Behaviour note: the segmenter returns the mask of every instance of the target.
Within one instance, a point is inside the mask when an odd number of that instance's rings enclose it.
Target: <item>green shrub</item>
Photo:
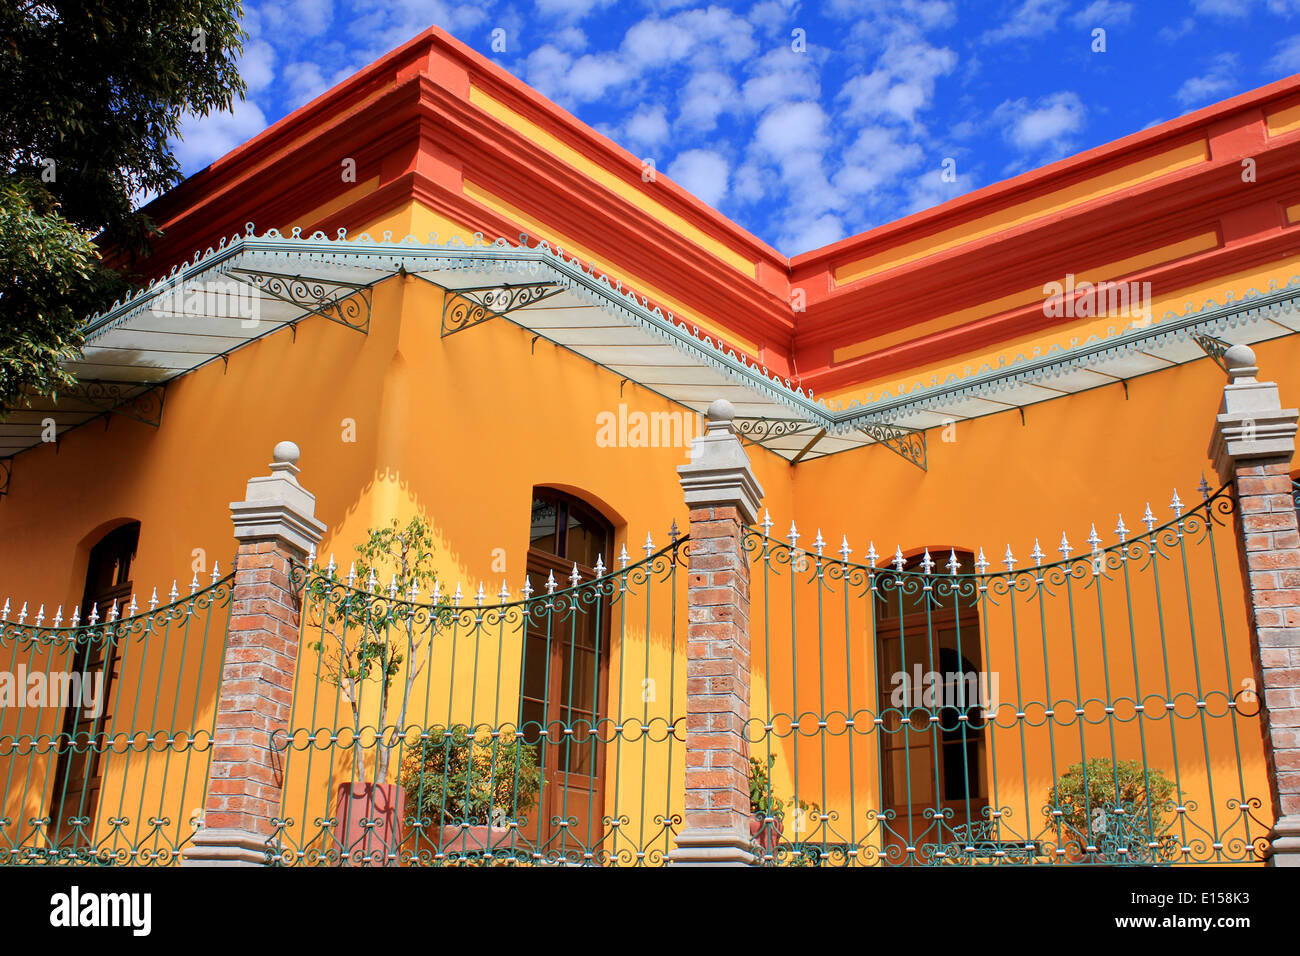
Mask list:
[[[1151,861],[1162,858],[1166,850],[1177,841],[1165,832],[1170,822],[1167,805],[1175,790],[1174,785],[1161,770],[1146,767],[1138,760],[1121,761],[1114,765],[1109,758],[1094,758],[1071,766],[1061,776],[1049,795],[1050,807],[1062,812],[1061,823],[1069,828],[1062,840],[1081,853],[1086,845],[1097,846],[1099,855],[1107,859],[1117,859],[1120,846],[1127,849],[1126,859],[1134,862]],[[1161,844],[1154,850],[1149,846],[1153,842]]]
[[[428,728],[428,738],[410,747],[401,762],[400,781],[406,793],[406,811],[409,816],[430,818],[435,825],[457,823],[488,826],[505,818],[514,819],[534,807],[540,790],[542,777],[537,761],[536,747],[521,741],[513,731],[504,731],[494,738],[486,728],[473,733],[465,725],[454,725],[448,737],[446,728],[440,725]]]

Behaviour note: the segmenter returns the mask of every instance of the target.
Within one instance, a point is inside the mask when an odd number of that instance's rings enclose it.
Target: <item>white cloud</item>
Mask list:
[[[1060,18],[1068,5],[1062,0],[1025,0],[1006,22],[994,29],[986,32],[981,39],[986,43],[1033,38],[1040,38],[1056,29]]]
[[[745,106],[757,114],[777,104],[797,100],[817,99],[820,94],[820,85],[815,64],[806,54],[796,54],[788,47],[781,47],[766,53],[753,67],[753,76],[743,84],[742,93]]]
[[[174,152],[187,176],[211,163],[258,134],[269,125],[261,109],[253,101],[236,101],[231,112],[214,113],[205,117],[188,116],[182,121],[181,136],[174,146]]]
[[[537,14],[543,17],[552,17],[571,22],[576,22],[588,16],[592,11],[609,5],[614,0],[536,0],[536,6]]]
[[[1096,0],[1070,18],[1071,25],[1081,29],[1087,29],[1100,26],[1107,27],[1126,24],[1130,21],[1133,9],[1130,3],[1111,0]]]
[[[975,185],[972,177],[965,173],[958,173],[953,181],[943,181],[943,169],[933,169],[913,179],[908,189],[908,199],[905,214],[909,214],[935,206],[970,191]]]
[[[1042,98],[1031,104],[1026,98],[1002,102],[993,113],[993,119],[1002,125],[1004,138],[1026,157],[1037,156],[1039,161],[1051,161],[1068,153],[1073,146],[1074,135],[1081,130],[1086,120],[1086,111],[1077,93],[1062,91]]]
[[[328,89],[330,85],[323,75],[320,65],[310,61],[300,61],[287,64],[283,71],[290,90],[291,105],[296,106],[304,104]]]
[[[239,63],[239,73],[245,81],[249,93],[254,94],[266,88],[275,77],[275,68],[276,52],[270,44],[261,40],[251,40],[245,44]]]
[[[842,222],[837,216],[828,213],[809,219],[794,219],[778,238],[778,247],[784,251],[786,255],[792,256],[828,245],[845,237],[846,233]]]
[[[1245,17],[1249,12],[1254,0],[1192,0],[1192,7],[1198,13],[1216,17],[1233,18]]]
[[[693,73],[681,89],[678,118],[678,123],[690,130],[706,132],[715,128],[719,118],[724,112],[736,112],[743,103],[732,78],[728,73],[718,70],[707,70]]]
[[[1223,93],[1233,88],[1236,82],[1237,58],[1234,53],[1220,53],[1214,57],[1207,72],[1201,75],[1187,79],[1175,94],[1175,99],[1185,108],[1202,105],[1217,98]]]
[[[1287,75],[1300,72],[1300,34],[1289,38],[1279,43],[1277,51],[1265,66],[1266,71],[1275,74]]]
[[[668,176],[709,205],[716,207],[727,194],[729,165],[727,159],[718,152],[705,149],[692,149],[679,154],[667,168]]]
[[[628,119],[624,127],[624,136],[630,146],[641,148],[652,148],[667,141],[670,133],[665,110],[662,106],[644,107]]]
[[[560,48],[574,52],[582,52],[588,47],[588,39],[584,31],[576,26],[570,26],[555,32],[552,43]]]
[[[897,189],[903,173],[921,164],[924,158],[924,150],[916,143],[899,143],[897,129],[883,126],[873,126],[862,129],[853,143],[842,155],[843,165],[833,178],[834,186],[843,193],[854,197],[869,197],[883,186]]]

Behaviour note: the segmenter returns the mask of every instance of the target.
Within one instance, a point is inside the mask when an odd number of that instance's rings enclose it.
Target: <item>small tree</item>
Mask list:
[[[438,578],[433,565],[434,548],[431,531],[425,520],[417,515],[402,527],[395,518],[388,526],[370,530],[366,541],[356,547],[355,577],[351,585],[333,568],[315,568],[307,586],[308,597],[321,604],[322,638],[308,645],[321,656],[325,680],[339,688],[351,708],[358,765],[362,765],[360,734],[365,683],[371,682],[378,687],[376,756],[374,782],[387,782],[392,750],[402,742],[414,682],[428,660],[428,651],[439,630],[439,613],[445,602],[435,605],[415,603],[433,590]],[[388,724],[394,684],[402,683],[393,726]]]
[[[1049,794],[1050,807],[1063,813],[1060,821],[1072,831],[1067,843],[1096,846],[1099,854],[1109,859],[1116,857],[1118,848],[1125,847],[1130,861],[1151,861],[1162,858],[1173,837],[1165,833],[1168,815],[1166,805],[1176,788],[1161,770],[1147,767],[1138,760],[1121,761],[1114,765],[1108,758],[1096,758],[1069,766]],[[1154,850],[1150,845],[1153,841],[1161,845]]]

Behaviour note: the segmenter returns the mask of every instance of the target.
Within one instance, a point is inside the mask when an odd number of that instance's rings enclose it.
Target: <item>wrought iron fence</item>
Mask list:
[[[171,602],[159,607],[155,594],[147,611],[138,614],[134,595],[121,618],[115,603],[102,620],[97,607],[83,623],[76,609],[67,627],[60,607],[51,620],[41,606],[33,617],[23,604],[15,618],[7,601],[0,619],[0,792],[0,864],[173,866],[199,826],[206,794],[214,716],[230,610],[231,576],[215,579],[210,586],[181,598],[173,585]]]
[[[583,583],[574,571],[568,588],[529,580],[516,600],[505,590],[490,604],[481,585],[473,599],[435,589],[427,601],[407,586],[342,574],[336,566],[299,568],[295,582],[303,594],[302,633],[290,726],[272,736],[284,765],[282,810],[267,858],[277,865],[656,865],[662,863],[680,826],[683,796],[685,683],[685,538],[631,562],[624,552],[619,569]]]
[[[847,542],[827,544],[820,534],[802,546],[794,526],[784,541],[772,538],[770,520],[745,539],[752,564],[751,638],[753,703],[750,733],[755,850],[766,865],[1118,864],[1243,863],[1259,860],[1271,822],[1267,783],[1229,491],[1205,491],[1203,502],[1188,510],[1174,495],[1172,520],[1159,525],[1148,507],[1137,533],[1119,523],[1109,546],[1093,530],[1080,553],[1063,535],[1054,562],[1036,545],[1026,561],[1006,549],[996,570],[983,551],[879,555],[872,544],[863,562],[854,562]]]

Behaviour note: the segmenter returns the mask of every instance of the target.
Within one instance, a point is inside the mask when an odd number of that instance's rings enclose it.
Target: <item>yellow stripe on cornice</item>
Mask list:
[[[981,217],[972,221],[841,266],[835,270],[834,279],[838,286],[863,279],[1022,224],[1205,161],[1207,157],[1205,141],[1197,140],[1042,196]]]
[[[947,381],[950,376],[964,377],[975,373],[983,366],[998,367],[1000,361],[1006,366],[1022,355],[1047,354],[1053,346],[1069,348],[1093,335],[1104,337],[1122,331],[1129,323],[1129,319],[1111,317],[1081,321],[1007,341],[977,353],[927,364],[890,378],[846,387],[821,396],[833,404],[837,402],[847,405],[853,399],[866,403],[878,400],[881,395],[898,395],[902,389],[910,392],[918,386],[930,387]],[[1153,289],[1152,312],[1155,329],[1168,311],[1181,316],[1189,304],[1198,309],[1210,301],[1221,304],[1230,290],[1239,300],[1250,290],[1267,291],[1271,280],[1283,286],[1300,272],[1300,256],[1294,256],[1230,275],[1208,280],[1173,291]]]
[[[1042,285],[973,306],[880,336],[864,340],[833,350],[832,361],[837,363],[891,347],[900,343],[1001,313],[1045,298]],[[1088,270],[1076,276],[1076,281],[1111,281],[1119,277],[1217,247],[1219,238],[1216,232],[1211,231],[1139,255]],[[1063,275],[1056,279],[1063,282]]]
[[[587,248],[554,231],[543,223],[496,197],[478,185],[465,179],[463,187],[465,195],[526,228],[531,238],[542,239],[562,248],[567,255],[575,256],[585,264],[591,262],[614,278],[623,281],[624,285],[651,299],[662,308],[672,310],[676,319],[698,327],[716,342],[720,339],[728,345],[737,347],[745,351],[752,357],[761,361],[763,357],[757,345],[730,332],[721,333],[716,324],[699,318],[697,314],[641,278],[616,267]]]
[[[1300,104],[1266,114],[1267,131],[1269,136],[1276,136],[1292,131],[1300,126]]]
[[[646,195],[644,191],[633,186],[478,88],[471,86],[470,101],[527,138],[691,241],[751,278],[756,276],[756,264]]]

